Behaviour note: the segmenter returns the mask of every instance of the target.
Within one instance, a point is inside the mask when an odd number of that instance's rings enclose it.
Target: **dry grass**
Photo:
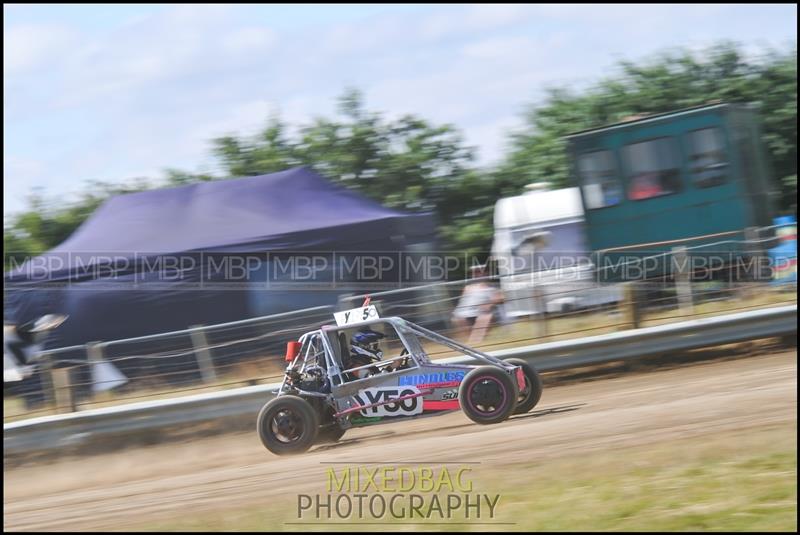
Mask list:
[[[279,503],[203,512],[186,517],[140,525],[137,529],[157,531],[271,531],[345,530],[350,531],[453,531],[493,529],[503,531],[672,531],[704,530],[741,531],[797,531],[797,485],[796,426],[755,429],[743,434],[695,437],[617,451],[592,453],[576,458],[564,458],[548,462],[532,462],[499,467],[487,477],[473,480],[473,492],[500,495],[495,518],[480,518],[489,525],[477,525],[477,519],[455,516],[450,524],[410,523],[410,519],[352,518],[349,523],[329,521],[321,525],[297,525],[296,497],[291,492]],[[375,520],[386,524],[379,527],[365,522]]]

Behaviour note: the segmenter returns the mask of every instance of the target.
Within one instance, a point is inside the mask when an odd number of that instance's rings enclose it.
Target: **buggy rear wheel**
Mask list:
[[[519,392],[517,399],[517,404],[513,414],[521,414],[529,411],[536,406],[541,398],[543,388],[541,379],[535,368],[522,359],[508,359],[506,362],[522,368],[525,380],[525,388]]]
[[[459,388],[459,401],[462,411],[473,421],[479,424],[492,424],[506,420],[512,413],[516,407],[518,391],[515,384],[507,373],[503,369],[492,366],[481,366],[470,371],[463,380]]]
[[[284,395],[275,398],[266,404],[259,413],[257,423],[257,430],[262,443],[268,450],[277,455],[287,455],[305,452],[313,445],[317,437],[319,429],[319,418],[315,410],[306,400],[294,395]]]

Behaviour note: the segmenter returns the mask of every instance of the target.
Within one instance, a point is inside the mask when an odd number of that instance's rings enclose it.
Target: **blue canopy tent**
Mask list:
[[[400,253],[411,247],[432,246],[436,237],[433,214],[412,214],[395,211],[330,182],[306,167],[260,176],[208,182],[122,195],[109,199],[60,246],[6,274],[6,318],[19,324],[53,311],[69,315],[69,320],[57,329],[47,346],[59,347],[99,340],[111,340],[182,329],[197,324],[207,325],[335,302],[339,291],[332,284],[307,284],[324,281],[324,272],[313,281],[294,281],[288,267],[292,255],[305,254],[331,259],[333,254],[365,252]],[[231,275],[243,265],[252,268],[244,279]]]

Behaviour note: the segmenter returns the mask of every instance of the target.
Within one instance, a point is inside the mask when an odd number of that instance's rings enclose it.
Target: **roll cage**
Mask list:
[[[443,345],[484,363],[491,364],[510,371],[516,367],[481,351],[476,350],[430,330],[398,317],[385,317],[342,326],[328,325],[302,335],[299,340],[300,350],[297,355],[287,367],[287,372],[293,370],[301,374],[308,373],[320,373],[330,381],[332,392],[354,391],[385,380],[386,373],[359,379],[350,379],[345,375],[361,370],[375,367],[380,369],[389,366],[400,357],[394,357],[365,365],[343,369],[343,351],[349,351],[349,342],[341,340],[346,330],[382,325],[390,327],[397,333],[399,340],[405,351],[401,356],[409,358],[409,364],[401,370],[395,370],[390,373],[405,373],[429,365],[448,367],[446,363],[433,363],[425,352],[420,337]],[[328,397],[328,394],[316,392],[302,391],[301,394],[317,397]],[[287,385],[288,375],[284,379],[277,393],[282,394]]]

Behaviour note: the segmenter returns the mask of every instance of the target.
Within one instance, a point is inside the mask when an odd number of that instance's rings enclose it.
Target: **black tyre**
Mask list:
[[[257,430],[262,443],[268,450],[277,455],[287,455],[305,452],[313,445],[317,437],[319,429],[319,418],[314,408],[306,401],[299,397],[291,395],[284,395],[275,398],[266,404],[259,413],[257,423]]]
[[[519,394],[516,407],[513,414],[520,414],[528,412],[536,406],[541,398],[543,387],[541,379],[535,368],[522,359],[508,359],[506,362],[522,368],[525,378],[525,388]]]
[[[473,421],[479,424],[492,424],[506,420],[515,409],[518,392],[515,383],[503,369],[490,366],[481,366],[470,371],[463,380],[459,388],[459,401],[462,411]]]
[[[319,428],[319,432],[316,440],[316,444],[335,443],[339,441],[346,431],[338,425],[335,424],[328,427]]]

